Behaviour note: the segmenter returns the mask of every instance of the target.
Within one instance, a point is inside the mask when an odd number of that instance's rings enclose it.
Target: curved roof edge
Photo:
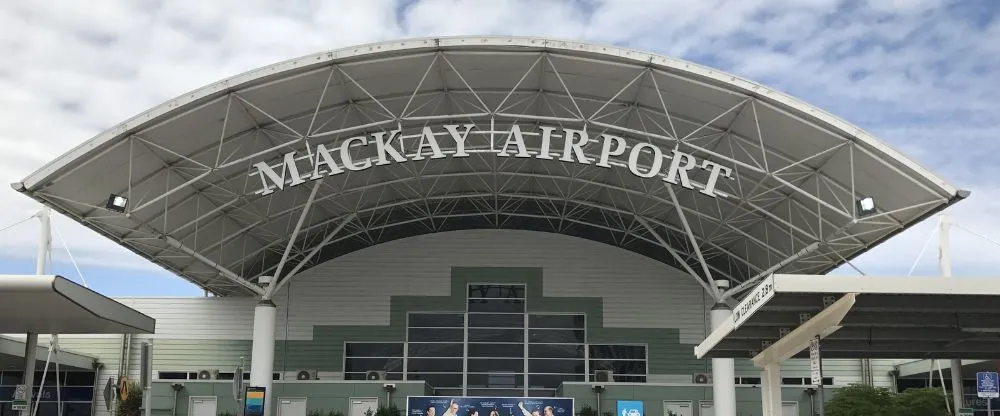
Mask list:
[[[312,54],[262,67],[213,83],[174,98],[128,119],[73,148],[29,175],[21,181],[11,184],[16,191],[31,191],[67,167],[72,161],[102,147],[126,134],[173,112],[187,111],[197,104],[223,96],[229,91],[266,77],[364,56],[413,50],[473,47],[497,47],[530,48],[603,55],[616,60],[645,65],[652,65],[727,85],[747,95],[781,105],[796,112],[796,116],[810,118],[847,137],[852,138],[899,163],[922,177],[952,199],[965,199],[961,191],[942,178],[857,126],[794,97],[752,81],[706,66],[683,60],[616,46],[595,44],[584,42],[535,37],[489,36],[460,36],[419,38],[372,43]]]

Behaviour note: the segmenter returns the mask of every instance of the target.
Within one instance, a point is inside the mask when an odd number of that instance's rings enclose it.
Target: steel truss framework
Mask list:
[[[270,295],[291,277],[329,259],[393,239],[443,231],[484,228],[538,230],[592,239],[646,255],[688,272],[717,299],[737,294],[770,273],[823,273],[965,195],[859,130],[814,108],[750,82],[689,63],[617,48],[523,38],[452,38],[393,42],[330,52],[283,63],[217,83],[160,106],[102,134],[31,175],[14,187],[217,295]],[[716,197],[665,182],[662,175],[642,179],[627,170],[628,153],[611,158],[611,168],[560,161],[562,136],[553,135],[550,160],[498,156],[516,123],[524,132],[530,154],[540,153],[538,126],[583,129],[591,134],[583,153],[592,160],[599,158],[602,132],[623,136],[629,148],[645,143],[661,148],[665,167],[676,150],[732,168],[732,178],[718,181]],[[335,152],[350,137],[402,130],[398,146],[412,154],[425,126],[437,133],[445,159],[428,157],[333,175],[261,196],[261,176],[252,165],[263,161],[279,169],[283,154],[294,151],[305,161],[316,160],[318,143]],[[467,157],[457,157],[444,125],[474,125],[466,144]],[[855,201],[864,196],[874,196],[879,213],[859,219]],[[104,204],[110,194],[126,195],[130,202],[124,215],[107,210]],[[372,145],[350,147],[354,161],[379,162]],[[646,151],[635,162],[644,172],[659,164]],[[730,279],[735,286],[724,294],[709,281]],[[703,188],[707,177],[694,173],[691,182]],[[261,276],[278,276],[264,284]]]

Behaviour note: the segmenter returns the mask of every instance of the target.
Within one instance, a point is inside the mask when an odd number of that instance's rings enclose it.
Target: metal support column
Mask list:
[[[263,416],[270,416],[273,402],[270,398],[274,397],[272,389],[275,343],[276,319],[276,305],[269,300],[263,300],[256,305],[254,313],[249,385],[253,387],[265,387]]]
[[[27,397],[26,395],[27,408],[21,411],[21,416],[27,416],[32,414],[33,404],[33,393],[35,369],[38,338],[38,334],[34,333],[27,333],[25,342],[24,367],[25,368],[22,383],[27,386]],[[51,243],[51,235],[50,210],[46,205],[37,214],[41,224],[40,229],[40,238],[37,252],[36,265],[36,275],[42,275],[46,274],[47,265],[50,253]]]
[[[712,375],[713,397],[715,414],[719,416],[736,416],[735,393],[735,371],[734,360],[730,358],[714,358],[711,360],[712,366]],[[732,309],[725,303],[715,304],[710,312],[710,322],[713,330],[717,328],[732,315]]]
[[[942,276],[949,278],[952,276],[952,272],[950,254],[950,238],[949,233],[951,225],[951,218],[943,213],[939,225],[939,263]],[[951,359],[950,364],[953,405],[952,408],[957,410],[965,407],[964,403],[962,381],[962,366],[961,359]]]

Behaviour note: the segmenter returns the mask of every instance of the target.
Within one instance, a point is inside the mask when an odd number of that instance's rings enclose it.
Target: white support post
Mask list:
[[[25,343],[24,366],[25,370],[21,383],[27,385],[27,394],[26,398],[27,406],[26,410],[21,410],[21,416],[27,416],[32,414],[32,409],[34,404],[32,399],[38,339],[38,334],[34,333],[27,333]],[[51,249],[51,239],[50,208],[44,205],[37,215],[41,223],[40,238],[37,251],[36,266],[36,275],[42,275],[46,274],[47,265]]]
[[[272,399],[274,397],[272,387],[275,343],[276,307],[274,303],[268,300],[263,300],[256,305],[254,313],[249,385],[253,387],[264,387],[265,391],[263,416],[270,416],[270,410],[273,406]]]
[[[722,416],[736,416],[735,395],[735,370],[734,359],[728,358],[714,358],[711,360],[712,368],[712,374],[713,396],[715,415]],[[726,303],[719,303],[714,305],[710,312],[710,321],[713,331],[720,326],[732,315],[732,310]]]
[[[939,259],[940,271],[945,278],[950,278],[952,273],[950,254],[950,238],[949,233],[951,225],[951,218],[946,214],[942,214],[939,226]],[[962,381],[963,377],[962,372],[962,364],[961,359],[952,359],[950,362],[953,405],[953,409],[960,409],[964,407],[964,403]]]
[[[776,363],[767,364],[762,370],[761,378],[762,406],[762,416],[782,416],[781,401],[781,378],[780,363]]]

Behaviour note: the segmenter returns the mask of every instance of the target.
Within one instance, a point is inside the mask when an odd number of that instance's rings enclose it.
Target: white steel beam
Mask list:
[[[288,239],[285,249],[279,262],[276,267],[274,274],[267,287],[262,297],[263,300],[268,300],[274,292],[282,271],[304,222],[309,213],[312,205],[320,186],[323,182],[323,179],[319,179],[314,184],[308,198],[303,207],[301,213],[291,234]]]
[[[356,214],[352,213],[347,215],[334,230],[328,233],[321,242],[314,247],[284,278],[278,281],[271,293],[277,290],[293,278],[328,242],[339,234],[340,230],[349,222],[356,218]],[[273,280],[277,281],[277,275]]]
[[[263,295],[264,291],[258,286],[250,282],[228,269],[201,254],[200,252],[193,250],[171,236],[165,236],[164,239],[169,245],[189,255],[193,258],[209,267],[218,271],[220,275],[245,288],[258,295]]]

